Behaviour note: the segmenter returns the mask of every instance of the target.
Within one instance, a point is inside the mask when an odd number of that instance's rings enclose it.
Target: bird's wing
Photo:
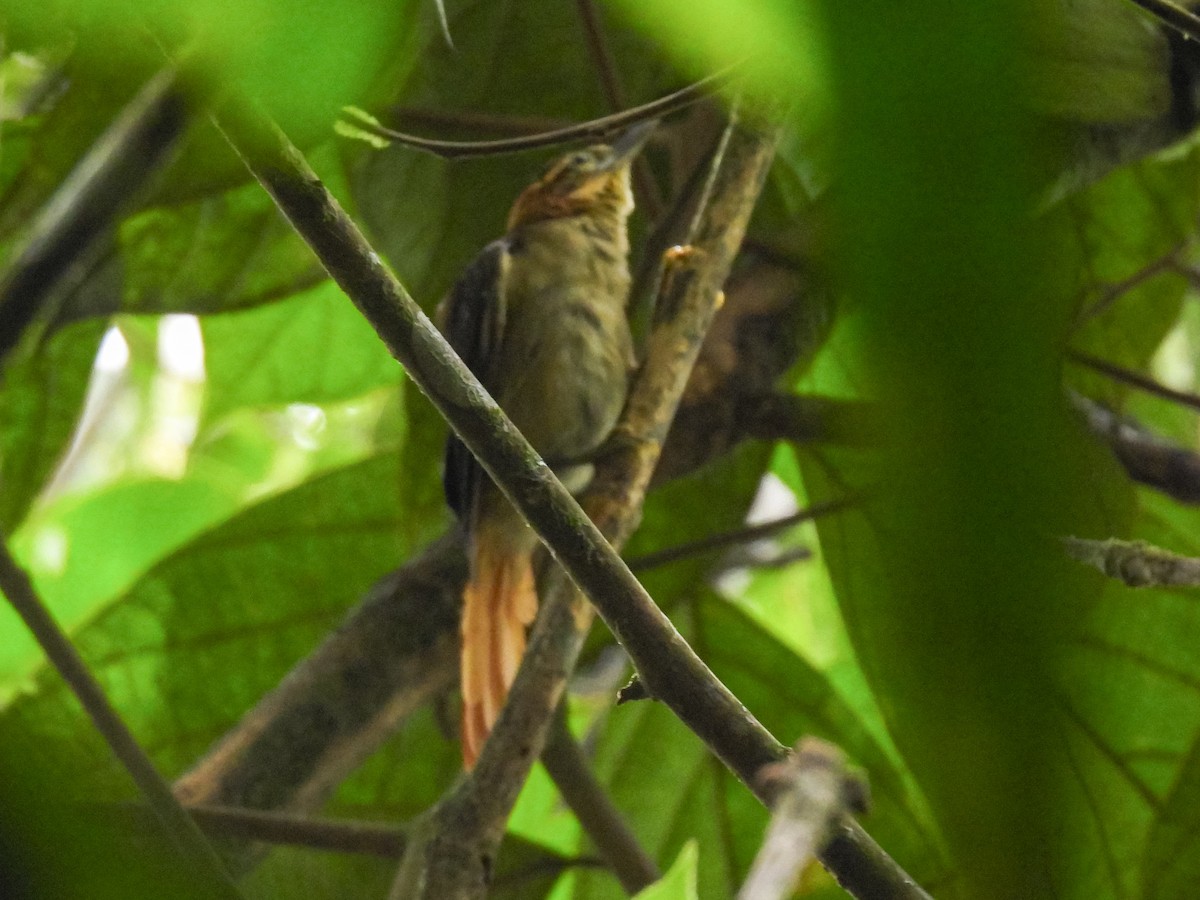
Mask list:
[[[472,260],[451,290],[441,311],[446,339],[488,391],[494,391],[490,373],[503,337],[506,311],[505,280],[508,264],[508,247],[503,239],[488,245]],[[460,520],[468,521],[483,473],[481,468],[471,453],[452,432],[446,445],[443,483],[447,501]]]

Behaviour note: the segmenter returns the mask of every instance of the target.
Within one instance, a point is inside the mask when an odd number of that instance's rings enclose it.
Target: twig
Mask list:
[[[586,833],[629,894],[634,894],[660,878],[661,874],[652,858],[643,849],[626,822],[594,775],[581,747],[570,732],[565,720],[565,711],[560,707],[541,757],[544,766],[557,787],[565,803],[570,807]]]
[[[602,139],[629,125],[661,117],[685,107],[711,94],[729,82],[736,71],[730,68],[656,100],[616,113],[577,124],[536,134],[492,141],[452,141],[432,139],[393,130],[356,115],[351,127],[379,137],[445,158],[476,157],[511,153],[587,139]]]
[[[1062,540],[1069,556],[1096,569],[1108,577],[1117,579],[1132,587],[1177,586],[1193,587],[1200,586],[1200,558],[1181,556],[1143,541],[1127,541],[1118,539],[1096,540],[1067,537]]]
[[[1071,392],[1069,396],[1073,404],[1084,416],[1091,430],[1107,442],[1131,479],[1141,484],[1155,489],[1180,502],[1192,505],[1200,504],[1200,454],[1165,440],[1127,417],[1123,417],[1093,400]]]
[[[1190,39],[1200,41],[1200,19],[1194,13],[1167,0],[1131,0],[1136,4],[1149,12],[1161,21],[1175,29]]]
[[[819,504],[775,520],[711,535],[694,541],[628,559],[627,564],[635,572],[653,568],[714,551],[742,545],[773,536],[798,524],[841,511],[851,505],[853,500],[841,499]]]
[[[1067,350],[1066,357],[1071,361],[1099,372],[1119,382],[1127,384],[1146,392],[1200,411],[1200,396],[1190,393],[1169,388],[1141,374],[1120,366],[1077,351]]]
[[[212,837],[224,839],[232,838],[342,853],[361,854],[400,859],[407,841],[407,833],[403,828],[362,821],[326,819],[288,813],[272,812],[229,806],[200,804],[187,806],[187,810],[199,827]],[[84,812],[96,811],[109,819],[115,811],[124,813],[138,821],[149,811],[139,804],[116,804],[84,806]]]
[[[612,110],[618,110],[625,106],[624,94],[604,36],[603,27],[598,13],[592,0],[576,0],[576,7],[580,17],[593,65],[600,77],[601,86],[608,106]]]
[[[197,826],[173,795],[170,788],[108,700],[76,649],[51,616],[34,590],[29,578],[12,557],[5,542],[0,538],[0,589],[37,640],[49,660],[73,692],[110,748],[128,772],[170,838],[199,877],[212,885],[215,895],[233,900],[241,897],[216,853]]]
[[[801,741],[792,757],[765,770],[761,777],[773,782],[780,795],[773,807],[771,820],[764,842],[738,895],[738,900],[784,900],[792,896],[801,875],[827,841],[832,829],[839,820],[851,812],[865,812],[865,785],[848,773],[844,755],[836,746],[814,738],[807,738]]]
[[[166,68],[149,81],[87,153],[46,204],[32,224],[26,242],[0,280],[0,364],[8,357],[32,322],[38,317],[66,277],[84,271],[120,214],[130,206],[152,176],[171,158],[172,152],[189,119],[189,106],[175,70]]]
[[[1073,328],[1077,330],[1085,324],[1105,312],[1114,303],[1127,293],[1149,280],[1164,272],[1178,271],[1178,258],[1186,244],[1180,243],[1166,254],[1152,261],[1133,274],[1122,280],[1108,285],[1092,305],[1081,311],[1074,324]]]
[[[403,361],[415,383],[427,393],[539,535],[553,545],[557,558],[603,609],[606,621],[626,646],[658,696],[668,701],[738,775],[749,783],[762,764],[782,757],[783,749],[693,655],[618,557],[485,393],[350,222],[299,154],[276,130],[242,114],[230,137],[252,170],[396,357]],[[853,824],[840,831],[826,851],[830,864],[846,867],[839,877],[863,886],[861,897],[924,896],[904,873]],[[714,251],[703,256],[731,260],[756,192],[743,189],[713,205]],[[741,177],[762,183],[774,145],[749,136],[739,141]],[[455,864],[470,866],[457,877],[478,878],[480,891],[490,855],[476,856],[475,844],[460,844]],[[715,264],[707,272],[685,265],[681,285],[694,288],[708,278],[723,279]],[[444,830],[437,836],[423,830],[418,836],[428,844],[454,842],[456,835]],[[536,644],[538,628],[551,633],[554,622],[540,618],[529,648]],[[424,876],[455,878],[454,872],[426,870]],[[511,703],[500,717],[494,736],[504,730]],[[476,772],[483,770],[494,739],[486,745]],[[641,445],[632,452],[651,458],[657,455]],[[427,858],[435,863],[448,857],[435,852]],[[527,674],[523,664],[514,695]],[[405,860],[420,864],[410,850]],[[733,215],[741,227],[729,225]],[[670,308],[666,320],[679,313]]]
[[[461,131],[473,134],[481,132],[498,135],[523,136],[565,127],[569,122],[565,120],[541,116],[521,116],[470,110],[456,110],[421,107],[398,107],[388,117],[397,122],[428,128]]]

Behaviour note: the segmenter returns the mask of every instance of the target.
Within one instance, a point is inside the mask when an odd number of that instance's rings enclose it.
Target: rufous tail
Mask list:
[[[525,649],[526,629],[536,616],[537,600],[532,563],[532,550],[513,546],[503,535],[490,534],[485,527],[473,536],[471,575],[465,590],[461,627],[461,679],[463,699],[462,730],[462,748],[465,768],[473,767],[505,701]]]

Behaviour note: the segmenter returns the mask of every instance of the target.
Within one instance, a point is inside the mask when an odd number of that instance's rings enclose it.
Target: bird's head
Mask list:
[[[549,165],[540,177],[520,194],[509,212],[508,230],[537,221],[585,215],[611,215],[623,222],[633,206],[629,172],[631,163],[656,126],[657,121],[639,123],[625,131],[610,145],[594,145],[562,156]]]

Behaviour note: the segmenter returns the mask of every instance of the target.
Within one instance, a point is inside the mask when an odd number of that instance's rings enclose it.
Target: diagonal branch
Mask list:
[[[510,810],[546,735],[546,728],[561,696],[592,617],[583,600],[556,568],[548,575],[544,599],[510,697],[472,774],[434,809],[393,885],[392,898],[478,897],[487,887],[489,862],[499,845]],[[638,375],[616,433],[618,450],[600,458],[597,474],[583,501],[600,531],[618,547],[633,529],[669,424],[710,319],[717,307],[725,271],[714,278],[708,294],[696,288],[705,283],[695,278],[673,278],[665,283],[647,359]],[[718,253],[720,246],[676,252],[673,275],[707,261],[730,265],[773,152],[773,142],[748,139],[749,145],[762,144],[756,166],[745,166],[745,159],[725,159],[734,128],[730,124],[715,155],[699,209],[706,208],[717,184],[741,196],[742,221],[725,221],[719,235],[733,240],[728,253]],[[620,578],[609,588],[620,605],[631,605],[652,624],[669,632],[677,653],[687,658],[692,671],[707,670],[634,578]],[[709,672],[708,678],[729,701],[743,708]],[[612,629],[614,609],[600,611]],[[690,231],[698,234],[699,216]]]
[[[1135,4],[1149,12],[1158,19],[1192,40],[1200,40],[1200,18],[1188,9],[1178,5],[1170,0],[1132,0]]]
[[[467,572],[461,538],[454,532],[434,542],[424,552],[378,582],[340,628],[336,630],[273,691],[265,696],[203,759],[177,781],[175,791],[186,803],[311,811],[392,732],[401,719],[453,685],[457,672],[457,641],[458,601]]]
[[[74,646],[52,617],[36,593],[28,577],[11,555],[5,542],[0,538],[0,589],[37,640],[49,660],[73,692],[114,754],[124,766],[158,819],[163,829],[201,881],[212,884],[213,895],[233,900],[241,896],[212,846],[206,840],[196,824],[172,794],[169,786],[113,707]]]
[[[1078,351],[1068,350],[1065,355],[1068,360],[1098,372],[1118,382],[1126,384],[1143,391],[1193,409],[1200,410],[1200,396],[1192,393],[1172,389],[1142,374],[1124,367]]]
[[[738,776],[750,785],[762,764],[782,758],[783,748],[708,671],[684,643],[613,550],[455,355],[418,307],[379,259],[300,155],[275,128],[243,113],[225,121],[226,131],[252,171],[396,357],[404,363],[415,383],[428,395],[509,498],[553,550],[570,577],[585,588],[616,635],[626,645],[652,691],[679,712]],[[865,888],[859,896],[923,896],[907,876],[854,825],[836,835],[823,856],[845,870],[838,875]],[[731,259],[741,234],[735,238],[728,232],[700,235],[711,240],[712,250],[683,261],[674,276],[686,287],[699,289],[716,274],[697,265],[700,256]],[[753,138],[748,138],[746,166],[764,178],[772,147],[751,167]],[[748,220],[749,207],[736,209],[731,197],[725,203],[713,202],[713,212],[737,213]],[[634,443],[625,455],[650,457],[656,441]],[[476,772],[482,772],[489,756],[486,748]],[[502,715],[496,732],[505,727],[506,715]],[[479,872],[490,860],[478,860]],[[683,685],[693,693],[680,695]],[[766,802],[769,794],[755,791]],[[524,665],[518,683],[527,676]]]
[[[170,160],[198,99],[188,96],[181,86],[179,72],[167,67],[149,80],[79,163],[30,226],[29,235],[0,280],[0,362],[9,355],[29,325],[46,310],[63,281],[93,262],[103,240],[121,215],[141,193],[150,178]]]
[[[628,893],[632,895],[662,877],[655,863],[644,850],[594,774],[582,749],[567,726],[564,707],[560,705],[542,755],[542,762],[566,803],[570,807],[586,833]]]

